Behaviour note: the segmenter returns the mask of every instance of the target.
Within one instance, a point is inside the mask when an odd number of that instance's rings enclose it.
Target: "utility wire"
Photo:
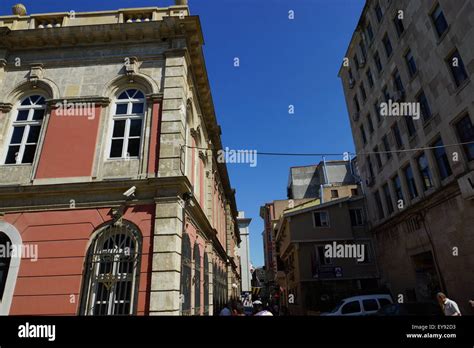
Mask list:
[[[470,145],[474,145],[474,141],[466,142],[449,144],[445,145],[435,146],[422,147],[406,149],[402,149],[389,151],[377,151],[353,153],[354,152],[334,153],[298,153],[276,152],[261,152],[256,149],[257,155],[276,156],[306,156],[313,157],[336,156],[340,156],[346,154],[352,156],[358,156],[378,154],[392,154],[408,152],[415,152],[427,150],[431,150],[441,148],[455,147],[459,146]],[[202,150],[206,150],[210,151],[212,150],[208,148],[198,147],[194,147],[186,145],[182,145],[182,147],[191,148]],[[240,151],[238,150],[232,150],[235,151]]]

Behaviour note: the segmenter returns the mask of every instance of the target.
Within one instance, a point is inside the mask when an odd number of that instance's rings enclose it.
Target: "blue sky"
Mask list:
[[[354,149],[341,83],[337,75],[347,47],[360,15],[365,0],[189,0],[191,13],[200,16],[205,40],[204,52],[218,121],[222,127],[223,145],[233,149],[245,149],[271,152],[343,153]],[[231,182],[236,191],[238,208],[245,211],[247,216],[253,219],[250,226],[251,242],[251,260],[255,266],[264,265],[262,239],[263,224],[259,214],[259,206],[276,199],[285,199],[289,167],[310,164],[321,161],[320,157],[275,157],[259,156],[257,166],[253,168],[246,164],[228,164]],[[174,0],[120,0],[108,1],[86,0],[24,0],[28,13],[57,12],[73,10],[77,12],[148,6],[165,6],[173,4]],[[3,1],[0,5],[0,15],[11,14],[11,7],[16,1]],[[233,67],[236,56],[240,61],[240,67]],[[289,20],[289,10],[294,11],[294,20]],[[294,105],[294,114],[289,114],[289,105]]]

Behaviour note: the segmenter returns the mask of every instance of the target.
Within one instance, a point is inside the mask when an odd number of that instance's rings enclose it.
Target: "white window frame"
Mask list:
[[[12,245],[16,246],[17,250],[16,257],[11,257],[4,291],[3,296],[0,300],[0,315],[7,315],[9,314],[12,301],[17,278],[20,266],[22,256],[21,253],[22,250],[21,245],[23,244],[21,236],[18,230],[12,225],[4,221],[0,221],[0,233],[4,233],[9,239]]]
[[[112,113],[110,118],[107,147],[106,152],[106,159],[110,161],[133,159],[140,159],[142,152],[142,146],[144,142],[144,136],[146,127],[145,123],[147,112],[147,104],[145,94],[140,88],[129,87],[118,92],[113,102]],[[129,156],[127,151],[128,149],[128,143],[130,139],[137,139],[139,136],[134,136],[130,137],[130,124],[132,120],[137,120],[138,118],[142,123],[139,139],[140,139],[138,155],[136,156]],[[121,157],[111,157],[112,141],[115,139],[123,139]],[[125,120],[124,136],[113,138],[113,133],[115,121]],[[145,98],[136,98],[118,99],[121,94],[130,90],[135,90],[143,94]],[[143,103],[143,112],[140,114],[132,114],[133,104]],[[126,114],[116,115],[118,104],[128,104]]]
[[[46,97],[40,93],[36,93],[25,96],[18,101],[12,113],[11,122],[7,136],[7,141],[2,158],[1,165],[6,166],[29,165],[33,165],[37,154],[41,136],[43,122],[46,116],[46,103],[39,105],[34,104],[26,105],[21,105],[22,102],[32,97],[37,96],[46,100]],[[36,145],[35,154],[31,163],[22,163],[23,158],[26,145]],[[38,138],[36,143],[27,143],[27,139],[29,135],[31,126],[39,126],[40,128]],[[12,146],[20,146],[16,159],[16,163],[5,163],[8,155],[9,149]],[[24,129],[21,141],[12,145],[11,141],[15,128],[19,128],[24,126]],[[29,112],[26,120],[17,121],[18,114],[21,110],[29,110]],[[45,110],[42,120],[33,120],[33,115],[36,110]]]
[[[360,223],[358,223],[358,221],[357,220],[355,225],[352,225],[352,227],[357,227],[364,226],[365,222],[364,212],[362,208],[350,208],[350,212],[351,210],[355,211],[359,211],[360,213]],[[356,221],[358,218],[356,215],[356,217]]]
[[[329,228],[330,226],[330,222],[329,215],[328,211],[313,211],[312,218],[313,216],[313,227],[316,228]],[[322,225],[317,227],[316,222],[315,214],[321,214],[321,218],[320,219]],[[323,215],[322,214],[325,214],[325,219],[322,218]],[[323,221],[327,222],[326,223],[326,225],[323,225]]]

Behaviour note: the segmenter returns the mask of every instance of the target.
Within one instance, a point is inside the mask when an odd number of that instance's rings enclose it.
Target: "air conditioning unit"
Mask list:
[[[355,112],[353,115],[353,119],[356,123],[358,121],[360,117],[360,113],[359,112]]]
[[[355,83],[354,79],[350,78],[349,81],[349,88],[353,89],[352,88],[354,87]]]

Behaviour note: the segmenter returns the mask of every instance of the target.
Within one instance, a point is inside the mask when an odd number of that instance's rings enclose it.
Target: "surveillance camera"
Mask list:
[[[136,191],[136,187],[134,186],[132,187],[123,193],[123,195],[127,197],[127,198],[134,197],[135,191]]]

